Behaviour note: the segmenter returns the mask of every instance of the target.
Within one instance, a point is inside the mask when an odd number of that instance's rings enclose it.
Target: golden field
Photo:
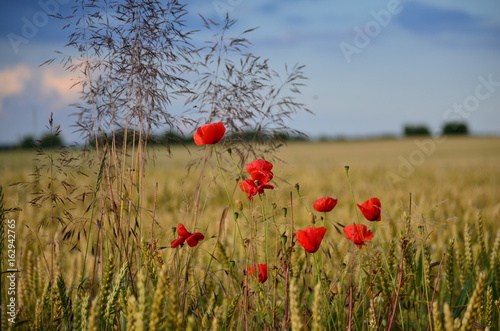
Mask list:
[[[133,156],[117,175],[118,163],[106,167],[98,155],[84,159],[74,150],[63,156],[57,150],[47,151],[34,162],[35,152],[15,151],[0,153],[4,208],[20,208],[6,214],[5,219],[15,219],[17,280],[16,322],[26,329],[190,329],[333,329],[380,330],[388,328],[411,330],[468,329],[472,324],[493,330],[499,328],[500,268],[496,261],[500,254],[500,138],[455,137],[321,142],[293,142],[270,154],[256,156],[273,162],[273,190],[267,190],[250,202],[237,185],[246,170],[219,145],[214,153],[210,148],[173,146],[171,156],[162,148],[150,149],[143,176],[134,168]],[[328,229],[319,251],[313,254],[305,252],[294,240],[295,230],[321,225]],[[360,250],[344,237],[341,226],[362,222],[375,233],[375,237]],[[206,238],[196,247],[169,248],[176,236],[172,229],[182,222],[191,232],[202,232]],[[382,201],[382,222],[367,222],[358,211],[356,205],[372,197]],[[265,283],[259,283],[246,274],[247,267],[266,261],[270,275]],[[324,196],[338,198],[338,205],[328,214],[317,213],[312,207],[313,201]],[[2,307],[2,328],[10,326],[5,303]],[[37,196],[41,197],[36,208],[28,203]],[[2,287],[2,303],[10,297]],[[35,177],[31,175],[40,164],[44,165]],[[242,201],[243,208],[239,210],[236,200]]]

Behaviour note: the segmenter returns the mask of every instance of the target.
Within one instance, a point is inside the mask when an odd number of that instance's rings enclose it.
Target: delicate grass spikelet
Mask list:
[[[149,276],[154,286],[156,286],[158,276],[154,258],[149,248],[149,245],[144,241],[141,248],[142,254],[145,263],[148,271],[149,272]]]
[[[478,232],[480,247],[481,251],[480,252],[481,259],[485,259],[487,258],[487,254],[485,241],[484,236],[484,231],[482,218],[482,214],[480,213],[478,213]]]
[[[60,299],[63,314],[67,324],[69,324],[71,317],[72,314],[71,301],[69,297],[66,292],[66,285],[63,277],[60,273],[57,280],[58,294],[58,296]]]
[[[222,328],[225,330],[230,329],[231,321],[232,317],[237,306],[239,301],[239,296],[235,296],[237,297],[234,297],[230,304],[228,309],[226,310],[225,311],[225,317],[222,324]],[[225,307],[226,307],[225,303],[224,306]]]
[[[88,314],[89,305],[90,301],[89,293],[88,293],[82,297],[84,298],[82,299],[81,300],[81,304],[80,311],[79,315],[81,316],[80,324],[75,324],[75,329],[83,330],[87,330]]]
[[[127,321],[127,330],[135,330],[135,313],[137,306],[137,302],[135,296],[131,295],[130,295],[127,301],[127,313],[126,317]]]
[[[445,267],[445,276],[447,283],[447,288],[450,299],[451,298],[454,288],[454,274],[455,276],[454,267],[454,239],[450,239],[448,242],[447,249],[447,253]]]
[[[466,330],[472,330],[474,325],[475,319],[479,317],[479,315],[485,283],[485,275],[483,272],[479,274],[476,286],[471,298],[468,304],[463,318],[461,322],[461,330],[465,331]]]
[[[149,330],[157,330],[160,324],[160,316],[165,296],[168,290],[168,283],[167,266],[164,264],[160,271],[157,286],[154,294],[152,306],[151,310],[149,326]]]
[[[124,263],[120,270],[119,274],[114,283],[109,295],[106,301],[105,312],[103,317],[105,322],[109,325],[113,325],[113,322],[116,314],[117,308],[117,304],[120,294],[122,290],[126,274],[129,266],[128,263]]]
[[[97,331],[98,329],[99,308],[98,303],[98,298],[97,298],[92,301],[92,302],[89,315],[88,324],[88,330],[91,331]]]
[[[490,269],[492,274],[495,281],[495,287],[500,290],[500,263],[498,262],[500,259],[500,228],[497,232],[493,246],[490,255]]]
[[[40,330],[42,326],[43,320],[42,300],[38,299],[36,301],[35,315],[34,324],[34,330]],[[7,329],[6,327],[4,328],[2,324],[2,330]],[[1,314],[4,315],[6,314]]]
[[[312,306],[312,331],[320,331],[323,329],[322,324],[323,315],[322,317],[321,296],[321,283],[317,283],[314,289],[314,298]]]
[[[203,329],[207,329],[209,325],[209,323],[213,318],[213,309],[215,302],[215,295],[214,295],[210,297],[206,305],[206,308],[204,313],[203,316],[201,325]]]
[[[431,249],[429,245],[424,245],[423,250],[424,257],[424,261],[425,283],[427,289],[431,288],[431,273],[430,269],[431,261]]]
[[[290,282],[290,303],[291,325],[291,330],[295,331],[296,330],[302,330],[303,326],[301,321],[299,303],[299,291],[297,283],[297,278],[293,277]]]
[[[193,316],[191,316],[191,315],[187,317],[187,320],[186,331],[192,331],[196,330],[196,322]]]
[[[464,242],[465,264],[465,269],[467,273],[472,272],[473,270],[473,258],[472,241],[472,237],[471,230],[468,222],[465,224],[464,233]]]
[[[434,331],[442,331],[443,329],[443,328],[440,317],[439,310],[438,302],[436,301],[434,301],[432,306],[432,310],[433,328]]]
[[[114,261],[113,256],[109,256],[107,265],[104,271],[103,276],[101,283],[98,300],[99,314],[99,318],[101,318],[105,315],[106,305],[107,298],[108,298],[112,282],[114,269]]]
[[[454,326],[454,322],[450,308],[448,303],[445,303],[443,308],[444,318],[444,322],[445,322],[444,326],[446,331],[453,331],[455,330]]]
[[[484,314],[483,321],[485,326],[488,327],[493,327],[493,289],[492,285],[487,287],[486,296],[486,301],[485,299],[486,305],[484,310]]]
[[[135,315],[135,326],[136,330],[145,330],[146,323],[145,319],[146,307],[146,291],[145,276],[141,268],[138,273],[137,280],[136,285],[137,283],[138,303],[137,309]]]

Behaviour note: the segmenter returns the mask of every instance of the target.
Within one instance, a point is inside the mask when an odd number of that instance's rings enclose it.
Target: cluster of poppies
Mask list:
[[[273,165],[271,162],[261,159],[257,159],[251,163],[246,165],[247,172],[251,175],[251,179],[246,179],[239,183],[241,190],[247,194],[249,200],[252,200],[254,195],[264,193],[264,189],[274,189],[274,186],[267,183],[273,178],[273,173],[272,171]]]
[[[258,159],[246,165],[246,169],[251,178],[244,180],[238,184],[242,191],[246,193],[249,200],[252,201],[254,196],[258,194],[263,194],[265,189],[274,189],[274,186],[269,184],[274,175],[272,171],[273,163],[262,159]],[[222,122],[218,122],[204,125],[197,129],[193,136],[195,144],[200,145],[208,145],[218,143],[224,136],[226,129]],[[297,242],[309,253],[313,253],[318,250],[327,230],[325,227],[309,227],[302,230],[298,230],[296,233]],[[345,237],[353,242],[358,248],[362,248],[368,241],[374,238],[374,234],[363,224],[353,224],[343,227]],[[205,237],[201,232],[191,233],[185,228],[183,224],[178,224],[177,229],[178,238],[172,241],[171,248],[182,247],[186,241],[191,248],[195,246]],[[372,198],[357,206],[365,218],[369,221],[379,222],[381,219],[381,204],[379,198]],[[329,197],[322,197],[314,202],[313,207],[316,211],[325,213],[333,210],[337,204],[337,199]],[[256,266],[251,266],[247,268],[247,274],[257,278],[258,282],[262,283],[266,281],[268,277],[268,264],[259,264]]]
[[[309,253],[313,253],[317,251],[327,230],[325,227],[309,227],[303,230],[298,230],[296,235],[298,243]],[[374,238],[374,234],[368,230],[366,226],[362,224],[351,224],[343,228],[345,237],[350,240],[359,248],[366,244],[366,242]],[[381,221],[381,201],[377,198],[372,198],[361,204],[357,204],[357,206],[361,212],[368,221]],[[314,201],[313,208],[319,212],[330,212],[337,204],[337,200],[330,197],[324,197]]]

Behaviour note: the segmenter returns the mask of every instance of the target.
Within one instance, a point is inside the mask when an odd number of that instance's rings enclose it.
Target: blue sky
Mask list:
[[[286,65],[303,64],[308,81],[298,99],[316,114],[298,114],[288,125],[313,137],[326,136],[368,136],[382,134],[400,134],[404,124],[425,124],[436,134],[444,122],[450,120],[465,120],[473,132],[479,134],[500,134],[500,2],[493,0],[474,2],[466,0],[433,1],[427,0],[399,1],[267,0],[193,0],[188,3],[188,26],[194,28],[202,26],[198,13],[219,22],[227,10],[237,22],[234,32],[259,27],[248,36],[252,44],[251,52],[270,59],[272,67],[280,69]],[[0,145],[17,142],[26,135],[41,135],[52,111],[56,122],[61,124],[65,140],[70,143],[79,139],[70,126],[74,119],[68,116],[75,110],[68,104],[77,101],[78,93],[70,89],[72,76],[58,65],[38,66],[56,55],[54,51],[63,50],[67,34],[61,31],[62,22],[45,14],[49,12],[68,13],[72,3],[68,0],[32,0],[14,1],[0,0]]]

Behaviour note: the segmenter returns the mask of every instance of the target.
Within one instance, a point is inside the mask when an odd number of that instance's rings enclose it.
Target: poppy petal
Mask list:
[[[222,139],[225,133],[226,129],[222,122],[217,122],[219,123],[214,123],[206,124],[197,129],[193,136],[194,141],[196,145],[216,144],[218,142]]]
[[[184,225],[179,223],[177,229],[177,234],[181,237],[185,239],[186,238],[189,236],[190,236],[190,234],[187,230]]]
[[[190,235],[186,240],[189,246],[192,247],[196,246],[197,245],[199,241],[204,240],[204,235],[201,233],[197,232]]]
[[[177,239],[176,239],[171,242],[171,248],[175,248],[179,246],[181,246],[181,248],[184,244],[185,238],[181,237]]]

